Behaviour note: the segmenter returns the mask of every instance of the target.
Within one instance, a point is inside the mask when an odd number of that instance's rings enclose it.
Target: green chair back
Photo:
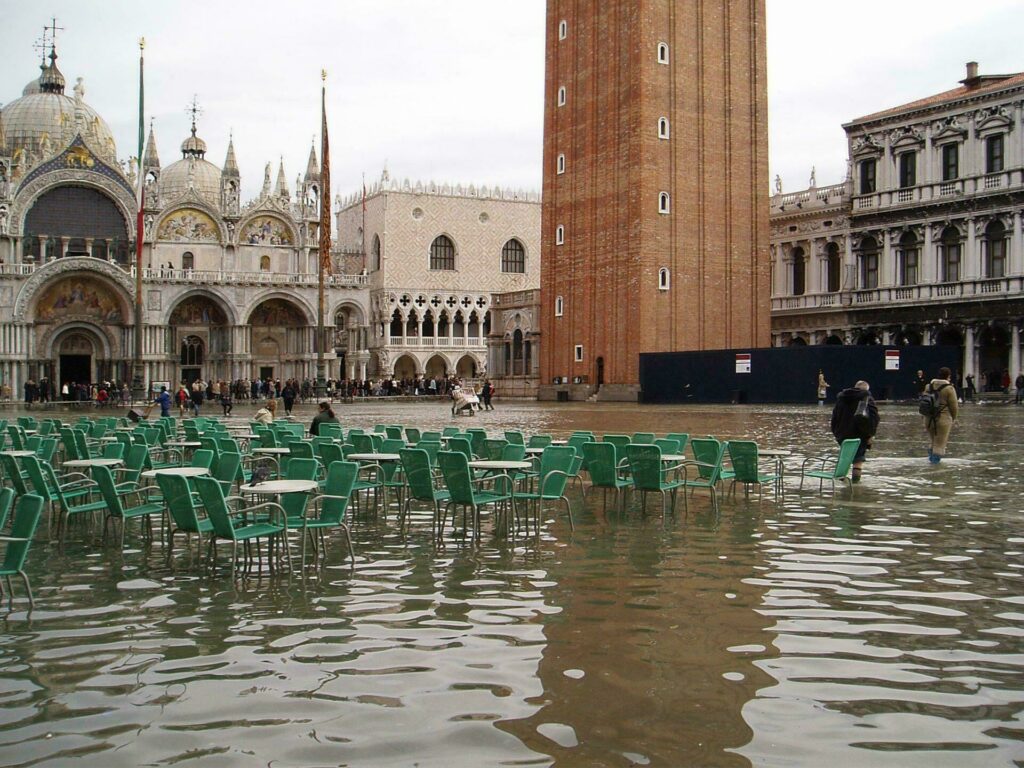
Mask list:
[[[450,451],[462,453],[467,459],[467,461],[472,458],[473,453],[470,441],[467,437],[451,437],[447,443],[447,450]]]
[[[729,440],[727,448],[735,481],[741,483],[759,483],[758,460],[758,448],[756,442],[749,441]]]
[[[436,492],[429,453],[421,447],[415,448],[403,448],[400,452],[402,466],[410,498],[420,501],[434,502],[436,498]]]
[[[648,432],[635,432],[632,437],[631,442],[634,444],[654,444],[655,434]]]
[[[448,450],[438,453],[438,461],[451,501],[456,504],[475,505],[474,490],[467,456],[461,451]]]
[[[537,435],[533,435],[528,439],[527,447],[536,448],[544,448],[550,445],[552,441],[552,437],[549,435],[543,435],[539,434]]]
[[[483,458],[490,460],[499,460],[506,445],[508,445],[508,441],[503,438],[489,438],[484,441],[484,449]]]
[[[317,520],[322,523],[330,523],[338,525],[343,523],[359,469],[358,462],[335,461],[328,465],[326,481],[321,499]]]
[[[631,443],[631,439],[628,435],[616,434],[605,434],[602,438],[602,442],[610,443],[616,447],[620,456],[624,456],[624,448]]]
[[[10,437],[13,449],[18,450],[24,450],[23,430],[17,425],[9,425],[7,428],[8,436]]]
[[[202,467],[208,469],[212,468],[215,458],[214,452],[207,449],[198,449],[193,454],[190,464],[193,467]]]
[[[437,440],[430,440],[422,439],[416,444],[416,448],[423,450],[428,454],[430,464],[433,468],[437,466],[437,458],[438,454],[442,449],[442,444],[439,439]]]
[[[47,462],[52,462],[57,446],[57,439],[53,437],[47,437],[42,439],[39,446],[36,450],[36,457]]]
[[[407,442],[412,445],[418,443],[421,438],[421,430],[410,427],[405,429],[405,434]]]
[[[695,459],[698,463],[698,470],[700,478],[710,484],[717,483],[720,475],[724,456],[725,448],[721,442],[714,438],[694,438],[691,442],[691,449]]]
[[[123,444],[115,442],[104,444],[101,455],[102,458],[117,459],[123,459],[125,448]]]
[[[668,433],[666,436],[667,439],[676,440],[679,444],[679,448],[678,453],[682,453],[686,448],[689,442],[689,433]]]
[[[344,458],[342,446],[336,443],[329,442],[320,445],[320,457],[323,464],[328,467],[335,462],[343,461]]]
[[[349,441],[355,449],[355,452],[360,453],[374,453],[373,442],[370,435],[366,434],[349,434]]]
[[[680,452],[681,448],[679,441],[667,438],[659,438],[654,441],[654,444],[658,446],[664,454],[677,454]]]
[[[5,487],[0,490],[0,530],[4,529],[8,517],[13,506],[16,495],[15,490],[10,487]]]
[[[180,476],[167,474],[157,474],[157,482],[176,529],[181,531],[193,533],[200,533],[202,529],[197,507],[188,478]]]
[[[438,431],[422,431],[419,438],[417,442],[422,441],[440,442],[441,440],[442,433]]]
[[[217,537],[235,541],[236,533],[221,485],[217,480],[211,477],[200,477],[194,478],[195,486],[207,516]]]
[[[41,516],[44,503],[44,499],[40,496],[33,494],[24,494],[18,500],[15,509],[11,532],[12,538],[19,540],[7,542],[3,563],[0,567],[0,575],[10,576],[22,572],[33,539]]]
[[[521,431],[512,430],[504,431],[504,437],[509,444],[522,445],[525,447],[525,437]]]
[[[628,461],[634,488],[641,491],[661,491],[662,473],[661,450],[656,444],[632,443],[625,448],[626,457]]]
[[[289,464],[297,458],[310,459],[315,459],[313,444],[305,441],[294,441],[289,444],[290,455],[291,459]]]
[[[567,482],[571,479],[573,465],[578,458],[576,450],[573,446],[547,446],[541,456],[541,460],[538,472],[538,492],[543,499],[558,499],[564,495]]]
[[[134,445],[127,449],[121,480],[124,482],[136,482],[140,479],[141,473],[145,469],[148,452],[146,445]]]
[[[618,448],[616,444],[606,440],[600,442],[589,442],[583,445],[582,449],[584,459],[587,465],[593,487],[617,487],[616,481],[618,477]]]
[[[452,427],[444,427],[442,431],[442,436],[455,436],[460,434],[460,431],[458,427]]]
[[[18,496],[25,495],[28,491],[24,479],[15,457],[5,454],[0,454],[0,463],[2,463],[4,475]]]
[[[474,456],[482,457],[486,457],[486,446],[487,434],[484,429],[467,429],[465,433],[469,436],[472,452]]]
[[[403,436],[403,427],[398,425],[388,425],[385,429],[385,434],[388,439],[393,439],[402,440]]]
[[[498,457],[499,460],[506,461],[521,461],[525,460],[526,454],[526,448],[524,444],[505,443],[501,453]]]
[[[860,439],[845,439],[841,445],[834,471],[834,478],[837,479],[845,478],[849,472],[860,444]]]
[[[211,475],[221,483],[225,491],[229,493],[232,486],[238,477],[241,464],[241,454],[229,452],[223,452],[218,458],[214,469]]]
[[[319,430],[319,435],[326,438],[339,439],[343,439],[343,430],[340,424],[327,422],[320,425]]]

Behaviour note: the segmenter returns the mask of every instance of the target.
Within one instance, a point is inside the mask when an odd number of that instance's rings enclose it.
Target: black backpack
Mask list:
[[[932,390],[929,386],[919,397],[919,413],[933,421],[939,416],[943,409],[938,393],[948,386],[948,383],[943,383],[938,389]]]

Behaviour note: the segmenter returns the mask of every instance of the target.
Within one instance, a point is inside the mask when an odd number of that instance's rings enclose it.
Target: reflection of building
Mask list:
[[[371,373],[392,373],[397,377],[460,375],[468,378],[484,374],[509,378],[501,385],[502,394],[532,394],[535,388],[537,286],[539,282],[539,232],[540,206],[538,196],[509,190],[400,182],[385,174],[363,197],[357,194],[342,202],[336,225],[339,248],[354,270],[365,265],[369,280],[370,313],[348,321],[372,329],[364,343],[368,350],[355,360],[346,357],[350,374],[357,360],[368,363]],[[509,315],[505,308],[514,306],[518,311]]]
[[[553,0],[547,6],[543,218],[541,397],[563,392],[574,398],[595,394],[600,399],[637,399],[640,353],[764,346],[769,342],[765,0],[743,3],[714,0],[610,0],[596,4]]]
[[[1024,312],[1024,243],[1021,220],[1024,197],[1024,106],[1024,74],[981,76],[972,62],[958,88],[852,121],[845,126],[849,143],[850,176],[844,184],[775,195],[772,199],[772,310],[773,344],[950,344],[963,347],[963,375],[1020,370],[1020,328]]]

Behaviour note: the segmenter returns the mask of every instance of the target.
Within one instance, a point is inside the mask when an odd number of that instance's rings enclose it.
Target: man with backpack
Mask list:
[[[950,431],[958,416],[958,400],[955,389],[950,382],[951,370],[947,367],[941,367],[937,378],[932,379],[919,401],[919,411],[925,419],[925,425],[930,437],[929,461],[934,464],[938,464],[946,452]]]
[[[860,380],[853,387],[842,390],[837,396],[831,419],[830,429],[839,444],[848,439],[858,439],[860,442],[852,464],[851,473],[851,482],[856,483],[860,482],[867,451],[871,446],[880,422],[879,410],[871,394],[868,382]]]

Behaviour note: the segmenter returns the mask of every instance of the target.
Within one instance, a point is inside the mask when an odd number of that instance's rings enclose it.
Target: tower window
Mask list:
[[[663,42],[659,42],[657,46],[657,59],[658,63],[665,64],[669,64],[669,47],[667,43]]]
[[[664,214],[670,213],[670,201],[669,192],[664,192],[659,193],[658,206],[659,213]]]
[[[557,93],[557,106],[561,107],[566,104],[566,90],[565,86],[560,86]]]
[[[658,121],[658,135],[659,139],[667,139],[670,137],[669,126],[669,122],[667,117],[660,117]]]
[[[582,362],[584,358],[584,349],[583,345],[575,345],[574,350],[574,358],[576,362]]]
[[[564,310],[564,302],[563,297],[558,295],[555,300],[555,316],[559,317],[563,316]]]
[[[564,244],[564,229],[563,225],[557,225],[555,233],[555,244],[560,245]]]
[[[563,19],[559,22],[558,29],[558,39],[562,40],[566,39],[567,35],[567,21]]]
[[[195,268],[194,259],[194,254],[191,252],[184,252],[182,256],[182,270],[192,270]]]
[[[565,171],[566,162],[565,164],[565,154],[558,154],[556,162],[556,174],[563,174]]]
[[[666,291],[670,289],[670,271],[666,268],[662,268],[659,270],[658,283],[659,290]]]

